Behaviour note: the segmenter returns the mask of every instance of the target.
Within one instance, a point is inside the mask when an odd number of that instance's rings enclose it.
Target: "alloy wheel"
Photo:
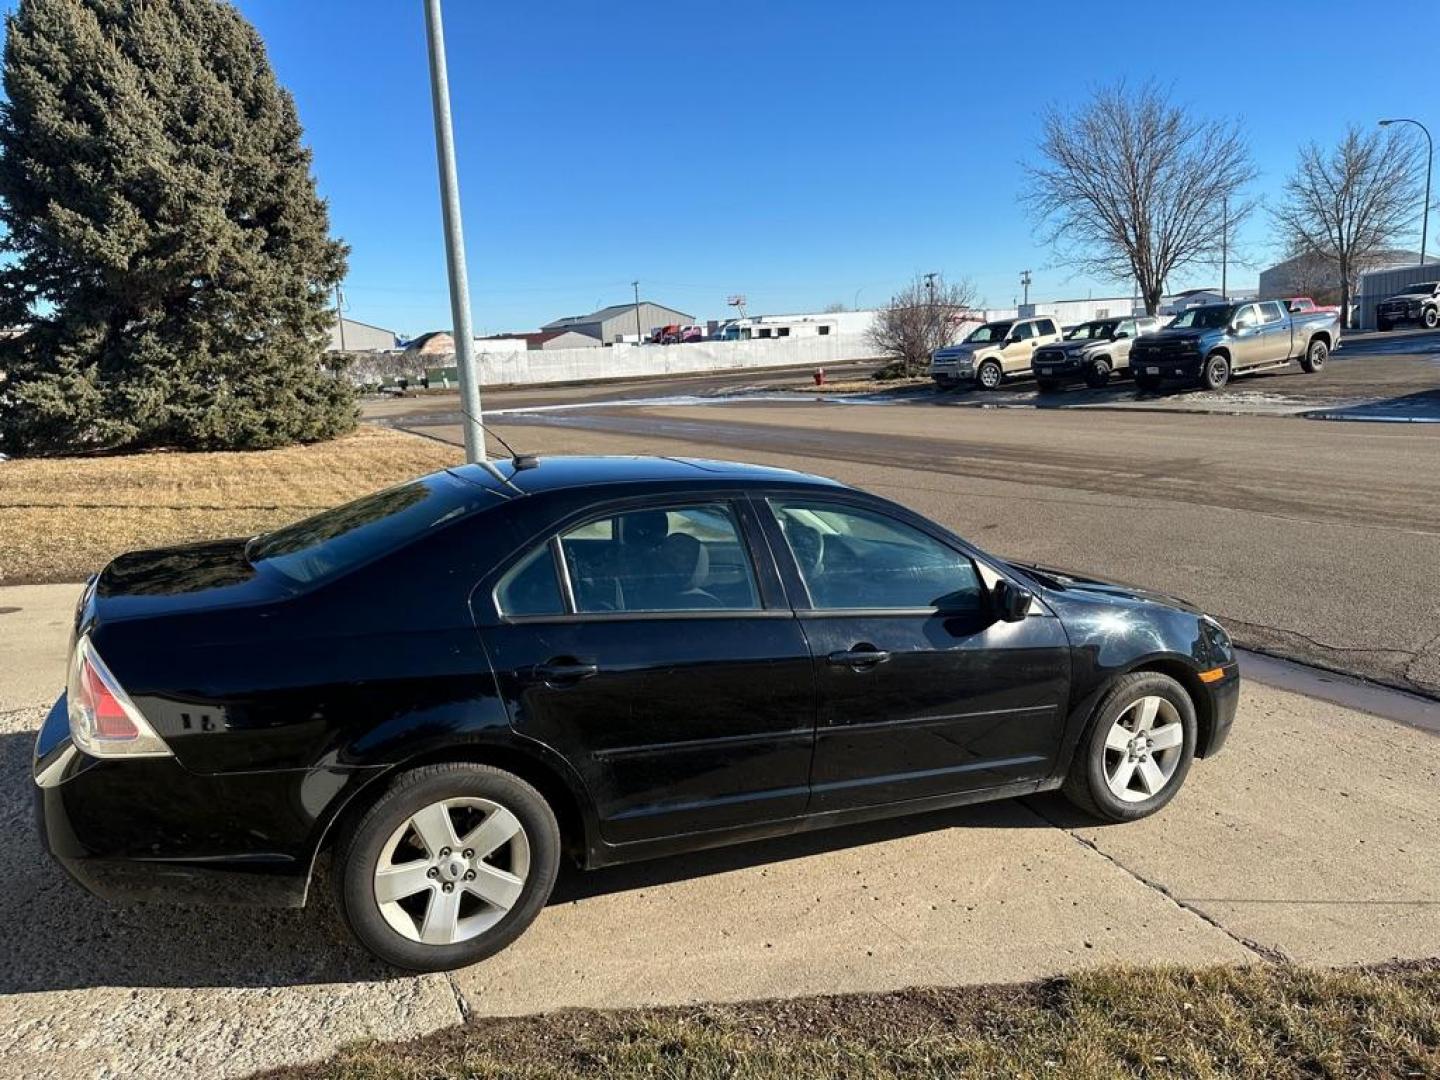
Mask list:
[[[520,899],[530,872],[530,843],[522,824],[510,810],[486,798],[451,798],[423,807],[393,831],[382,848],[374,875],[374,897],[384,921],[405,938],[428,945],[450,945],[475,938],[497,925]]]
[[[1178,711],[1165,697],[1151,695],[1139,698],[1119,714],[1107,735],[1105,746],[1105,777],[1111,793],[1117,798],[1127,802],[1143,802],[1158,794],[1172,779],[1183,756],[1184,730]]]

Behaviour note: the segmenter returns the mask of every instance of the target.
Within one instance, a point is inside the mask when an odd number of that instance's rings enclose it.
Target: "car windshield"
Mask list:
[[[397,549],[431,529],[495,501],[495,496],[484,488],[454,480],[443,473],[393,487],[251,539],[244,552],[251,563],[274,570],[297,584],[311,585]]]
[[[1170,323],[1170,328],[1186,328],[1209,329],[1222,328],[1228,325],[1236,309],[1230,305],[1210,305],[1188,309],[1179,315]]]
[[[1085,323],[1073,328],[1066,336],[1066,340],[1087,340],[1110,339],[1114,337],[1119,320],[1107,320]]]
[[[1012,321],[983,324],[964,339],[968,343],[1000,342],[1006,338],[1014,324]]]
[[[1429,282],[1412,285],[1406,288],[1402,295],[1418,294],[1423,295],[1427,295],[1431,293],[1435,290],[1437,282]]]

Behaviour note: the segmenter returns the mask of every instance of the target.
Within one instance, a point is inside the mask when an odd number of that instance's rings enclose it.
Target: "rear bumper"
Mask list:
[[[73,880],[98,897],[113,902],[154,901],[183,904],[233,904],[251,906],[303,906],[318,838],[350,789],[353,771],[293,770],[207,775],[190,772],[172,757],[99,761],[80,752],[70,743],[64,696],[53,706],[37,738],[33,771],[36,820],[43,846]]]

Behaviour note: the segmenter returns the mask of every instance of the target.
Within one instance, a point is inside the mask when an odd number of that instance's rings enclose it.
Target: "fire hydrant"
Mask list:
[[[826,375],[823,367],[818,367],[813,374],[814,384],[818,386],[824,385],[826,380]]]

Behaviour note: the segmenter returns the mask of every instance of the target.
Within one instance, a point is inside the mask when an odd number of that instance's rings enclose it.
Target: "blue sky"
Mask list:
[[[446,23],[475,323],[482,332],[519,329],[629,298],[635,277],[644,296],[708,318],[723,315],[726,294],[747,293],[752,313],[815,309],[833,302],[873,307],[916,271],[970,277],[992,306],[1013,302],[1021,269],[1034,270],[1033,299],[1129,291],[1074,275],[1038,244],[1016,197],[1046,103],[1079,101],[1098,79],[1158,77],[1178,100],[1208,115],[1242,119],[1261,174],[1255,194],[1274,198],[1302,140],[1332,141],[1350,123],[1399,112],[1440,123],[1429,65],[1434,43],[1347,41],[1360,26],[1353,3],[1308,3],[1300,16],[1268,16],[1254,4],[1177,8],[1111,3],[968,4],[922,0],[777,0],[506,3],[446,0]],[[348,315],[412,334],[449,325],[420,0],[238,0],[265,39],[278,74],[297,100],[335,231],[352,246]],[[1242,238],[1260,266],[1271,256],[1263,217]],[[1171,287],[1211,283],[1219,274],[1199,270]],[[1234,272],[1232,282],[1254,282],[1254,269]]]

